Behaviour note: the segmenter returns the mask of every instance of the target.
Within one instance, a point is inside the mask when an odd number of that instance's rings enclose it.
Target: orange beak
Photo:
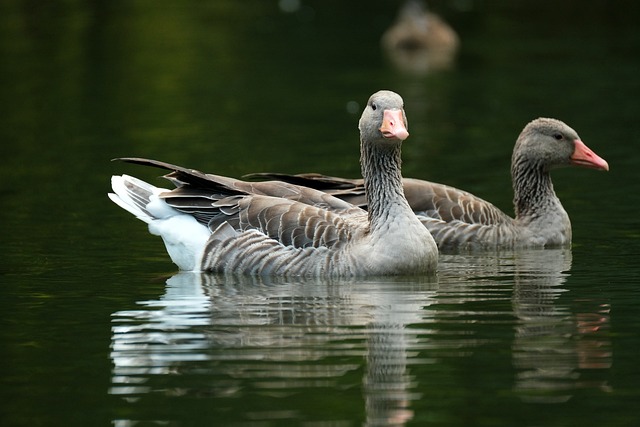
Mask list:
[[[384,138],[391,139],[396,139],[404,141],[409,135],[405,125],[402,110],[384,110],[383,122],[379,130],[382,134]]]
[[[602,158],[589,149],[581,140],[577,139],[574,141],[575,147],[574,152],[571,157],[571,163],[578,166],[581,166],[595,169],[609,171],[609,164]]]

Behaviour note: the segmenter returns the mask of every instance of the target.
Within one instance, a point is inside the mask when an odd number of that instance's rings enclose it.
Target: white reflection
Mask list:
[[[139,303],[144,309],[121,311],[113,314],[111,355],[114,367],[110,393],[125,396],[133,396],[149,392],[150,388],[145,384],[149,375],[170,374],[177,362],[208,360],[205,335],[193,327],[208,324],[207,318],[210,308],[210,300],[204,293],[198,281],[173,281],[169,279],[167,283],[165,296],[156,301],[143,301]]]
[[[160,392],[170,396],[206,394],[215,397],[241,397],[248,386],[265,396],[276,397],[293,389],[339,387],[346,376],[363,368],[359,360],[368,361],[363,379],[368,425],[397,425],[411,419],[410,402],[419,396],[408,377],[407,358],[418,354],[408,350],[419,342],[418,334],[425,332],[407,330],[406,325],[428,323],[431,311],[424,309],[433,304],[437,286],[436,278],[425,278],[421,284],[413,279],[389,279],[358,281],[307,280],[298,282],[275,279],[217,276],[188,273],[180,273],[167,280],[166,294],[158,300],[140,302],[140,309],[117,312],[113,315],[112,358],[114,364],[111,393],[133,401],[148,393]],[[192,374],[210,378],[205,390],[196,387],[155,385],[173,382],[160,378]],[[258,411],[248,407],[242,416],[256,420],[284,416],[282,411]],[[292,418],[291,411],[284,411]]]

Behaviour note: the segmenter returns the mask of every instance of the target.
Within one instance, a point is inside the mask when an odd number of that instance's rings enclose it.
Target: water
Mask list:
[[[0,24],[0,136],[3,142],[0,285],[0,422],[4,425],[241,425],[628,426],[637,424],[640,376],[636,363],[640,341],[637,315],[640,242],[637,167],[639,35],[636,26],[640,11],[633,5],[574,2],[431,2],[457,28],[463,44],[454,68],[417,75],[395,69],[380,52],[379,37],[395,16],[396,2],[301,2],[296,12],[283,13],[277,4],[296,6],[296,2],[189,2],[185,5],[141,1],[97,3],[74,1],[39,5],[17,0],[3,3]],[[510,212],[509,160],[513,143],[524,124],[539,115],[561,118],[577,130],[586,144],[610,163],[609,174],[579,169],[554,170],[554,185],[573,222],[573,249],[442,256],[438,277],[333,281],[253,280],[177,273],[158,239],[106,198],[110,174],[125,172],[155,181],[159,172],[109,161],[118,156],[152,157],[234,177],[256,171],[317,172],[346,176],[359,175],[356,121],[369,94],[381,88],[394,89],[405,97],[411,135],[403,150],[403,174],[443,182],[470,190]]]
[[[572,252],[553,250],[489,256],[446,257],[439,280],[401,279],[299,282],[250,280],[228,281],[207,275],[177,274],[167,279],[165,292],[159,299],[139,301],[137,307],[112,314],[111,358],[114,365],[110,393],[121,397],[144,413],[164,413],[165,401],[178,401],[161,419],[178,413],[187,418],[194,400],[216,400],[212,413],[229,423],[249,423],[258,420],[285,422],[313,419],[317,423],[386,425],[411,421],[455,425],[468,417],[505,417],[508,424],[517,420],[502,413],[505,401],[525,412],[532,411],[531,405],[568,403],[571,399],[612,393],[608,372],[612,363],[609,304],[597,299],[566,296]],[[462,416],[455,413],[466,400],[478,400],[477,407]],[[497,402],[483,402],[482,395],[493,398]],[[351,409],[342,408],[346,400]]]

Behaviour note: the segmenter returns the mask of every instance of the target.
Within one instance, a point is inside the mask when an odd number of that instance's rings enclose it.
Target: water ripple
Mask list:
[[[318,395],[323,390],[362,390],[367,423],[379,425],[381,420],[399,419],[409,421],[430,392],[410,371],[430,372],[432,386],[447,387],[447,371],[456,371],[472,361],[481,369],[492,369],[491,354],[496,351],[511,355],[511,392],[526,402],[559,402],[569,400],[576,389],[583,387],[607,388],[606,382],[583,379],[585,370],[607,370],[611,363],[611,348],[607,337],[608,315],[606,304],[578,313],[560,299],[568,291],[564,285],[571,269],[571,251],[535,251],[512,254],[442,256],[440,275],[435,279],[299,280],[232,278],[181,272],[167,280],[165,295],[156,300],[141,301],[136,308],[113,313],[111,355],[113,365],[111,393],[133,402],[151,393],[171,399],[187,396],[239,400],[255,394],[279,401],[277,412],[243,411],[244,421],[295,413],[296,405],[283,400],[307,390]]]

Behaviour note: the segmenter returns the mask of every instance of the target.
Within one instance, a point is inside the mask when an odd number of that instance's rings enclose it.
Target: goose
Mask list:
[[[170,170],[165,177],[177,187],[171,190],[157,187],[131,176],[117,175],[112,177],[112,192],[108,195],[114,203],[148,224],[150,233],[161,237],[172,260],[182,270],[237,274],[292,276],[330,276],[405,275],[434,273],[437,265],[438,252],[434,239],[413,212],[403,193],[400,165],[402,143],[408,136],[406,116],[401,95],[385,90],[374,93],[369,99],[359,122],[363,187],[369,201],[367,211],[320,191],[282,183],[249,183],[237,179],[205,173],[159,161],[139,158],[123,158],[119,160]]]
[[[571,246],[572,232],[569,216],[555,193],[550,174],[551,169],[570,165],[608,171],[609,164],[585,145],[575,131],[562,121],[550,118],[538,118],[527,124],[518,137],[512,155],[511,171],[514,199],[515,217],[511,217],[492,204],[466,191],[442,184],[416,179],[403,178],[404,192],[412,208],[435,239],[440,250],[448,251],[505,248],[538,248],[567,247]],[[297,185],[303,185],[324,191],[357,206],[366,207],[367,199],[361,180],[340,178],[316,174],[290,175],[267,173],[246,176],[252,179],[277,179]]]
[[[427,10],[427,6],[421,0],[408,0],[401,6],[396,20],[391,27],[384,32],[381,38],[381,45],[384,52],[391,62],[401,70],[418,73],[424,73],[431,70],[440,70],[450,68],[453,64],[460,42],[457,33],[438,15]]]

